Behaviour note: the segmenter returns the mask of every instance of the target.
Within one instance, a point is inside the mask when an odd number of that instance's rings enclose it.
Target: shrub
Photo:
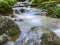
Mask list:
[[[3,0],[7,2],[8,2],[9,5],[13,5],[18,1],[14,0]]]
[[[52,16],[57,16],[55,17],[60,18],[60,8],[57,8],[52,11]]]
[[[56,2],[55,4],[56,1],[46,1],[48,2],[43,2],[41,5],[42,8],[47,9],[52,8],[50,7],[55,7],[56,6]]]
[[[60,7],[59,9],[58,7],[54,9],[49,11],[48,12],[47,16],[55,17],[56,18],[60,18]]]
[[[0,0],[0,14],[5,15],[3,16],[8,15],[13,13],[12,8],[12,4],[13,6],[16,2],[16,0]]]

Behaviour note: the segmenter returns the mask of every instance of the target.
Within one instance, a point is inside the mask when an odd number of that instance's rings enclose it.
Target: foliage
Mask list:
[[[60,8],[57,8],[52,11],[52,16],[57,16],[55,17],[60,18]]]
[[[54,7],[57,5],[52,3],[54,2],[50,3],[51,2],[44,2],[41,4],[41,8],[46,9],[50,9],[48,8]]]
[[[3,0],[7,2],[8,2],[9,5],[13,5],[18,1],[14,0]]]
[[[49,10],[47,16],[55,17],[56,18],[60,18],[60,8],[58,7],[54,9],[50,11]]]
[[[56,4],[56,7],[60,7],[60,4]]]
[[[17,2],[14,0],[0,0],[0,14],[5,15],[12,14],[12,5],[13,5]]]
[[[36,5],[41,8],[47,8],[51,7],[55,5],[56,0],[49,0],[51,1],[47,0],[29,0],[32,4]]]
[[[47,11],[47,14],[45,15],[53,17],[60,18],[60,6],[59,2],[60,2],[59,0],[30,0],[29,1],[33,3],[31,4],[37,5],[37,7],[44,9],[48,10]]]

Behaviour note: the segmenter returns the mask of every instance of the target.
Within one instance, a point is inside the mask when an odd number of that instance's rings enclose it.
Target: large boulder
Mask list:
[[[21,31],[20,30],[17,24],[13,21],[5,17],[1,16],[0,17],[0,44],[3,45],[3,43],[7,43],[5,42],[9,40],[11,41],[15,41],[19,36]]]

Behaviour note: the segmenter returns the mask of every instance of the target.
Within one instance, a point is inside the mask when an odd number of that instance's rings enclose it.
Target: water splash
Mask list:
[[[55,32],[58,37],[60,38],[60,29],[57,29],[52,32]]]
[[[8,41],[7,44],[4,45],[14,45],[14,42]]]

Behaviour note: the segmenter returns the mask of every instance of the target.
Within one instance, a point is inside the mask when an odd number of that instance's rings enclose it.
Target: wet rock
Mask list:
[[[44,16],[44,13],[43,12],[39,12],[34,15],[37,15]]]
[[[25,7],[25,4],[22,2],[18,2],[12,7]]]
[[[19,11],[17,10],[14,11],[16,12],[14,13],[19,14]]]
[[[16,42],[15,45],[53,45],[53,41],[58,39],[57,35],[53,32],[47,28],[43,26],[37,26],[33,27],[28,31],[22,33],[20,37],[21,39],[21,40]]]
[[[53,45],[60,45],[60,39],[55,40],[53,41]]]
[[[8,39],[7,35],[3,34],[1,35],[0,36],[0,45],[4,45],[8,40]]]
[[[20,21],[24,21],[21,17]]]
[[[20,12],[23,13],[25,12],[25,9],[21,9]]]
[[[15,18],[17,16],[13,15],[12,14],[11,18]]]
[[[4,43],[8,40],[10,40],[14,41],[18,38],[21,31],[20,30],[17,24],[13,21],[3,16],[0,16],[0,37],[1,41],[0,39],[0,44],[4,45],[2,44]],[[9,39],[10,38],[12,39]]]
[[[23,18],[17,19],[17,18],[13,20],[15,21],[24,21],[24,19]]]
[[[27,3],[23,3],[26,7],[31,6]]]
[[[29,6],[33,7],[37,7],[37,4],[32,4]]]
[[[39,27],[40,29],[41,30],[43,31],[43,36],[42,34],[41,41],[42,39],[41,45],[53,45],[53,41],[59,39],[57,35],[53,32],[47,28],[42,26]],[[38,27],[37,27],[37,28],[38,28]]]
[[[55,40],[53,41],[53,45],[60,45],[60,39]]]

